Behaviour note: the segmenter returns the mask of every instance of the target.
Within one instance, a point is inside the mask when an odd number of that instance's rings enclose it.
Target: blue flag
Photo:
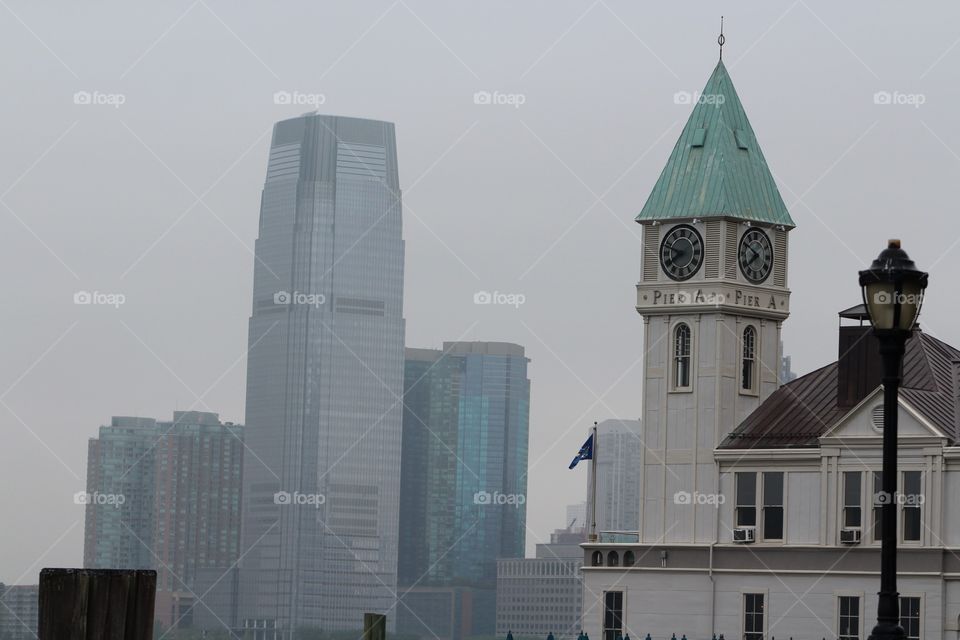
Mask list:
[[[593,449],[594,437],[591,433],[591,435],[582,446],[579,451],[570,464],[568,468],[572,469],[582,460],[593,460]]]

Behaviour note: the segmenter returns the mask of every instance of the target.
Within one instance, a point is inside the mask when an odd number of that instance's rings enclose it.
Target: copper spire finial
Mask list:
[[[719,45],[720,49],[720,59],[722,62],[722,50],[725,42],[725,38],[723,34],[723,23],[724,19],[721,15],[721,23],[720,34],[717,41]]]

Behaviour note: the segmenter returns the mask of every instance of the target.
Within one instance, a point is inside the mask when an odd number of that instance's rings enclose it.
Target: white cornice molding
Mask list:
[[[794,460],[798,462],[815,461],[816,465],[815,470],[819,471],[819,462],[821,455],[820,447],[803,448],[795,448],[716,449],[714,455],[719,462],[736,462],[742,460],[748,460],[752,463],[761,460],[773,460],[781,462]]]

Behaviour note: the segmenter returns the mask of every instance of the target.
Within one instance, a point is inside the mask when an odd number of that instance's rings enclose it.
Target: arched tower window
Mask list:
[[[742,348],[742,360],[741,389],[745,391],[753,391],[755,387],[756,371],[756,343],[757,341],[756,330],[752,325],[748,325],[743,331]]]
[[[674,331],[673,360],[674,358],[674,387],[678,389],[690,388],[691,364],[691,331],[688,325],[684,324],[678,324]]]

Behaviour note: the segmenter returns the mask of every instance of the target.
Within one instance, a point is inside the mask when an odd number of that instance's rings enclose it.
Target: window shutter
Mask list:
[[[787,231],[777,230],[774,237],[774,282],[775,286],[786,287],[787,256]]]
[[[724,278],[736,280],[737,275],[737,262],[738,234],[737,223],[733,221],[727,221],[725,224],[726,228],[725,239],[724,262]]]
[[[642,280],[646,282],[658,280],[658,258],[660,239],[660,225],[644,225],[643,232]]]
[[[704,272],[706,278],[719,278],[720,272],[721,251],[722,241],[722,222],[719,220],[711,220],[706,222],[705,227],[706,238],[705,239],[705,255]]]

